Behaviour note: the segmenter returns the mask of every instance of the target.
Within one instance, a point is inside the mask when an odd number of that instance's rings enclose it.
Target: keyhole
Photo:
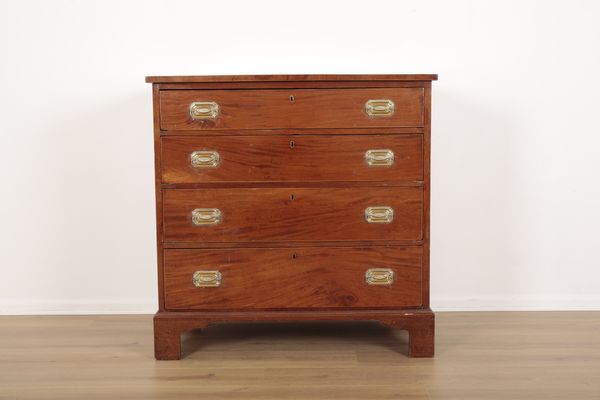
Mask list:
[[[290,148],[294,148],[295,147],[295,143],[294,141],[290,141],[289,144]]]
[[[295,195],[293,194],[290,195],[290,199],[292,202],[295,198]]]
[[[295,96],[294,95],[290,95],[289,99],[290,97],[290,102],[294,102],[295,100]]]
[[[298,258],[298,254],[297,253],[293,253],[292,256],[293,259],[297,259]]]

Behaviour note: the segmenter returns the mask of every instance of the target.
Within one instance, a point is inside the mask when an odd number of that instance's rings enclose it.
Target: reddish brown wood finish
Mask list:
[[[176,360],[181,358],[181,345],[180,338],[182,333],[195,329],[203,329],[214,323],[240,322],[247,323],[263,322],[312,321],[379,321],[383,324],[394,328],[407,330],[409,334],[409,357],[432,357],[434,353],[434,314],[429,309],[416,309],[412,310],[346,310],[324,311],[315,310],[307,311],[267,311],[219,312],[160,312],[155,315],[154,321],[155,355],[158,360]]]
[[[355,74],[308,74],[306,75],[222,75],[200,76],[146,76],[146,82],[159,83],[177,83],[181,84],[213,82],[223,83],[234,82],[241,82],[249,84],[256,83],[260,83],[262,87],[268,87],[268,84],[272,84],[278,82],[310,82],[315,88],[325,82],[337,82],[342,81],[351,82],[356,85],[361,82],[366,82],[370,83],[379,82],[383,82],[389,85],[392,82],[400,81],[402,82],[417,81],[421,84],[429,83],[433,80],[437,80],[437,74],[369,74],[365,75]]]
[[[423,272],[423,308],[430,308],[430,287],[429,283],[430,271],[430,207],[431,185],[430,169],[431,161],[431,88],[425,88],[425,127],[423,147],[424,161],[423,165],[424,177],[424,189],[423,226],[423,243],[424,253],[422,274]]]
[[[165,289],[167,310],[232,310],[326,308],[415,308],[421,305],[421,281],[422,247],[403,247],[331,248],[324,247],[223,249],[219,250],[165,250]],[[217,287],[197,288],[192,283],[192,274],[199,270],[219,270],[222,276],[221,285]],[[366,283],[365,272],[370,268],[390,268],[395,275],[392,285],[370,285]]]
[[[164,302],[163,255],[163,249],[162,244],[163,240],[162,215],[162,208],[163,204],[162,200],[161,179],[161,162],[162,164],[161,149],[160,120],[160,116],[158,112],[154,112],[153,118],[154,138],[154,151],[155,173],[155,179],[156,227],[158,286],[159,312],[164,310]],[[160,90],[158,84],[153,84],[153,106],[155,111],[159,109]]]
[[[315,246],[330,247],[361,248],[375,246],[423,246],[423,240],[405,241],[391,241],[387,240],[367,241],[318,241],[312,240],[310,241],[293,241],[271,242],[228,242],[216,243],[194,242],[167,242],[163,243],[163,249],[213,249],[236,248],[281,248],[310,247]]]
[[[321,81],[317,83],[308,81],[287,81],[253,82],[246,81],[238,82],[232,81],[230,82],[206,82],[184,83],[161,83],[161,90],[208,90],[253,89],[264,89],[266,85],[270,89],[311,89],[317,86],[330,89],[336,88],[341,89],[374,88],[422,88],[431,86],[431,82],[419,81]]]
[[[314,136],[297,135],[292,138],[288,135],[250,136],[222,137],[166,137],[162,139],[162,182],[169,184],[230,182],[297,182],[308,181],[315,182],[324,181],[337,182],[345,181],[382,182],[422,181],[423,177],[423,148],[422,135]],[[218,152],[221,161],[217,167],[205,168],[193,167],[190,161],[190,153],[196,150],[210,150]],[[365,161],[365,152],[370,149],[391,149],[394,153],[394,163],[390,166],[369,166]]]
[[[161,129],[166,130],[205,130],[218,129],[227,130],[256,129],[319,128],[363,128],[386,127],[423,127],[423,88],[378,88],[376,89],[326,89],[262,90],[207,90],[166,90],[161,92]],[[392,116],[374,118],[367,115],[365,111],[365,103],[371,99],[391,99],[395,104],[395,111]],[[219,113],[216,119],[191,120],[189,108],[192,102],[216,102],[219,106]]]
[[[180,355],[180,334],[190,329],[203,328],[213,323],[234,322],[324,320],[377,320],[392,327],[408,330],[410,337],[409,356],[430,358],[434,350],[434,316],[429,307],[429,243],[431,80],[437,79],[436,75],[269,75],[263,76],[170,77],[147,77],[153,83],[155,146],[159,296],[159,311],[155,318],[155,355],[157,359],[178,359]],[[245,217],[236,221],[246,223],[223,233],[220,238],[188,231],[192,222],[182,217],[180,205],[193,199],[223,199],[228,206],[223,223],[237,204]],[[403,227],[388,226],[389,232],[379,235],[361,233],[360,224],[346,223],[345,227],[319,229],[340,217],[348,218],[350,209],[368,197],[397,200],[395,220],[409,224]],[[396,296],[376,296],[364,291],[354,278],[361,254],[382,253],[374,259],[397,262],[402,279],[396,283],[406,289]],[[226,283],[238,280],[234,291],[220,294],[222,302],[189,290],[189,273],[197,261],[195,254],[202,254],[198,265],[207,265],[204,256],[218,261],[227,255]],[[397,171],[367,170],[352,164],[354,147],[364,143],[375,145],[379,140],[394,141],[401,139],[409,159],[399,159]],[[222,154],[236,154],[241,161],[237,167],[224,164],[223,171],[196,175],[187,170],[181,157],[186,153],[186,143],[227,143]],[[182,121],[188,111],[187,97],[192,93],[223,92],[237,111],[219,124]],[[358,93],[400,93],[402,114],[386,122],[371,122],[364,113],[364,99],[356,100]],[[296,140],[296,150],[303,148],[339,150],[332,156],[349,167],[322,165],[329,158],[289,157],[287,165],[278,141]],[[298,92],[310,94],[293,111],[277,97],[269,104],[257,104],[257,93],[286,93],[294,92],[296,106]],[[267,194],[276,213],[251,216],[249,207],[264,200],[261,194]],[[283,256],[295,252],[314,251],[313,261],[298,269],[293,268],[301,257],[290,260]],[[175,299],[182,307],[196,308],[211,302],[214,307],[203,311],[167,310],[165,300]],[[267,292],[278,293],[276,271],[283,271],[284,286],[291,288],[287,297],[280,294],[270,301]],[[330,297],[318,292],[314,300],[307,296],[311,282],[325,282],[321,287]],[[266,217],[274,222],[287,217],[288,225],[257,227],[256,222]],[[408,257],[405,265],[395,253],[404,248],[408,255],[417,250],[421,261]],[[175,125],[160,126],[168,109],[175,110]],[[299,206],[288,198],[276,199],[291,190],[305,201]],[[321,207],[311,218],[298,210],[309,209],[307,199]],[[248,291],[252,278],[258,283],[259,295],[253,298]],[[325,213],[324,199],[335,205],[332,217]],[[223,303],[250,305],[236,310],[225,310]],[[271,144],[269,153],[254,147]],[[339,296],[337,290],[347,290],[352,296]],[[165,226],[168,219],[177,227],[175,231]],[[173,288],[164,286],[167,280],[175,282]],[[419,140],[420,152],[415,150],[414,140]],[[299,287],[293,277],[307,284]],[[235,96],[243,92],[249,93],[245,98]],[[352,302],[356,297],[356,303],[343,305],[344,300]],[[173,94],[177,102],[166,99]],[[176,233],[167,238],[166,231]],[[171,258],[171,253],[184,255]],[[396,292],[396,285],[387,292]],[[266,233],[256,233],[259,227]]]
[[[270,129],[240,130],[225,130],[217,129],[208,131],[196,130],[184,130],[176,131],[160,130],[162,136],[176,136],[180,137],[191,136],[214,137],[219,136],[241,136],[245,135],[260,136],[286,135],[291,137],[297,135],[334,135],[338,136],[345,135],[389,135],[420,134],[424,134],[424,127],[387,127],[383,128],[347,128],[343,129],[329,128],[289,128],[284,130],[280,129]]]
[[[164,191],[163,212],[164,240],[171,242],[229,242],[264,241],[269,242],[331,240],[345,241],[362,240],[420,240],[422,236],[423,193],[421,188],[415,187],[390,188],[382,187],[367,187],[363,188],[256,188],[187,190],[179,189]],[[192,211],[197,208],[218,208],[222,214],[222,220],[218,225],[196,226],[192,223]],[[392,223],[366,223],[364,210],[371,206],[391,206],[395,212]]]

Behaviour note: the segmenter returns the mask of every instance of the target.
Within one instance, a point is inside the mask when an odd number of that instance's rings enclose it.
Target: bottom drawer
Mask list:
[[[422,248],[417,246],[403,247],[375,247],[360,248],[326,248],[322,247],[282,248],[191,249],[170,249],[164,251],[164,285],[166,310],[226,310],[320,308],[400,308],[417,307],[421,306],[422,268]]]

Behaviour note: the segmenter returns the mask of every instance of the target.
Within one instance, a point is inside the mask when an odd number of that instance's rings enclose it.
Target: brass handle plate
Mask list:
[[[367,207],[365,210],[365,220],[369,223],[382,223],[387,224],[393,222],[394,213],[393,208],[388,206],[374,206],[372,207]]]
[[[209,270],[202,270],[198,271],[195,271],[192,278],[192,281],[195,287],[217,287],[221,285],[222,276],[220,272],[215,270],[207,271]]]
[[[367,284],[372,285],[390,285],[393,283],[393,279],[394,275],[393,270],[386,268],[374,268],[368,269],[365,273],[365,280]]]
[[[197,168],[214,168],[219,166],[220,162],[220,156],[217,151],[207,150],[202,150],[200,151],[195,151],[191,153],[190,158],[191,163],[192,167]]]
[[[215,208],[197,208],[192,211],[192,223],[197,226],[216,225],[220,223],[222,218],[222,213],[219,209]]]
[[[366,151],[364,157],[366,162],[370,166],[389,166],[393,165],[395,156],[393,151],[389,149],[371,149]]]
[[[219,112],[219,105],[215,102],[192,102],[189,107],[190,116],[192,120],[213,119],[217,119]]]
[[[374,99],[368,100],[365,104],[365,111],[368,116],[373,117],[388,117],[393,115],[395,110],[395,105],[393,101],[388,99]]]

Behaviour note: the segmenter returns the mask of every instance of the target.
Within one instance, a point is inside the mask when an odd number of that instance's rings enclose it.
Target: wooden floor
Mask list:
[[[600,399],[600,312],[545,312],[489,313],[437,313],[436,357],[432,359],[411,359],[406,356],[406,334],[369,323],[310,323],[306,324],[222,325],[189,334],[183,341],[184,360],[179,361],[155,361],[153,357],[151,316],[80,316],[0,317],[0,399],[73,399],[82,400],[105,399],[281,399],[517,399]]]

